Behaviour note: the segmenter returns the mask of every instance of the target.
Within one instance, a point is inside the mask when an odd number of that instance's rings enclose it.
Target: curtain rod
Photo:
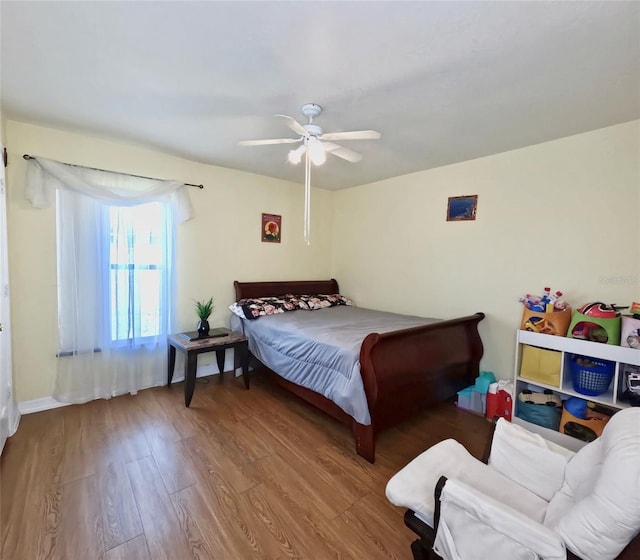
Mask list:
[[[82,168],[111,173],[117,173],[123,175],[139,178],[147,179],[152,180],[160,180],[160,179],[128,173],[123,173],[107,170],[91,167],[65,163],[65,165]],[[204,189],[204,185],[200,184],[183,183],[185,186],[196,187],[200,189]],[[28,160],[32,160],[37,159],[27,154],[23,154],[23,159]]]

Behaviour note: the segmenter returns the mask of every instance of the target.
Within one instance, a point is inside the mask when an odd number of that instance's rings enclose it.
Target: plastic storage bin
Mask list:
[[[521,330],[526,330],[546,334],[562,336],[566,336],[572,316],[570,307],[562,311],[546,313],[548,312],[537,312],[524,308],[521,325]]]
[[[573,315],[567,337],[593,341],[615,345],[619,345],[621,332],[621,321],[620,317],[610,318],[603,318],[588,316],[576,311]]]
[[[588,442],[592,441],[602,434],[603,429],[609,419],[606,415],[597,414],[597,417],[583,418],[576,416],[570,412],[566,404],[563,408],[560,422],[559,431],[566,434]]]
[[[475,390],[475,386],[472,386],[457,392],[458,397],[457,406],[460,408],[484,415],[486,408],[486,395]]]
[[[615,362],[576,355],[571,355],[569,362],[574,390],[579,393],[590,396],[597,396],[607,391],[614,376],[615,368]]]
[[[640,319],[624,316],[620,319],[622,320],[620,346],[629,347],[637,349],[640,349]]]
[[[522,358],[520,372],[520,376],[532,381],[545,384],[559,388],[562,356],[561,352],[552,350],[548,350],[526,345],[522,347]]]
[[[559,427],[561,418],[562,408],[536,404],[530,404],[516,400],[516,416],[528,422],[539,425],[543,427],[557,431]]]

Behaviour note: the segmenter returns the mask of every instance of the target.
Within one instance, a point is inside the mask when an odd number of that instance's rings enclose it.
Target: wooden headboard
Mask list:
[[[334,279],[329,280],[307,281],[284,281],[262,282],[244,282],[234,281],[234,285],[237,302],[241,299],[272,296],[281,296],[287,294],[301,295],[320,294],[335,294],[339,293],[338,282]]]

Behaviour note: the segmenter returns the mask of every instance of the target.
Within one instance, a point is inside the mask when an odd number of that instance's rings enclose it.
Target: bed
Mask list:
[[[420,408],[455,397],[456,392],[472,384],[479,371],[479,362],[484,352],[477,325],[484,317],[483,312],[468,316],[447,320],[427,319],[392,314],[397,325],[416,325],[387,332],[377,332],[373,329],[358,340],[356,351],[357,372],[348,380],[357,395],[360,383],[368,414],[363,415],[362,406],[355,404],[354,411],[343,401],[325,396],[320,392],[288,379],[287,367],[270,366],[280,361],[270,359],[271,352],[266,345],[260,349],[259,344],[268,344],[268,326],[283,328],[283,315],[266,317],[252,321],[232,317],[249,338],[249,347],[254,359],[258,356],[267,374],[283,387],[350,427],[354,436],[357,453],[372,464],[375,459],[375,440],[378,433],[407,419]],[[236,301],[285,295],[338,294],[339,288],[336,279],[314,281],[234,282]],[[340,307],[310,312],[300,311],[283,314],[297,319],[292,330],[302,330],[301,321],[313,317],[316,322],[323,312],[329,314]],[[346,334],[328,327],[321,337],[328,346],[334,340],[353,340],[354,333]],[[279,340],[283,335],[277,332],[271,338]],[[252,331],[258,324],[261,328],[252,335]]]

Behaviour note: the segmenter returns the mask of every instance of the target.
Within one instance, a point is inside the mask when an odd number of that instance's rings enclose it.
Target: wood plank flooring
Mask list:
[[[184,407],[183,384],[146,390],[135,396],[125,396],[23,416],[17,433],[7,443],[0,462],[1,559],[11,560],[104,560],[313,559],[409,559],[413,533],[403,526],[403,511],[387,502],[384,492],[388,479],[417,454],[438,441],[453,436],[477,456],[481,456],[489,423],[448,403],[422,413],[412,421],[379,435],[376,464],[372,465],[356,455],[350,430],[253,373],[251,391],[245,390],[242,381],[228,373],[197,384],[190,409]]]

